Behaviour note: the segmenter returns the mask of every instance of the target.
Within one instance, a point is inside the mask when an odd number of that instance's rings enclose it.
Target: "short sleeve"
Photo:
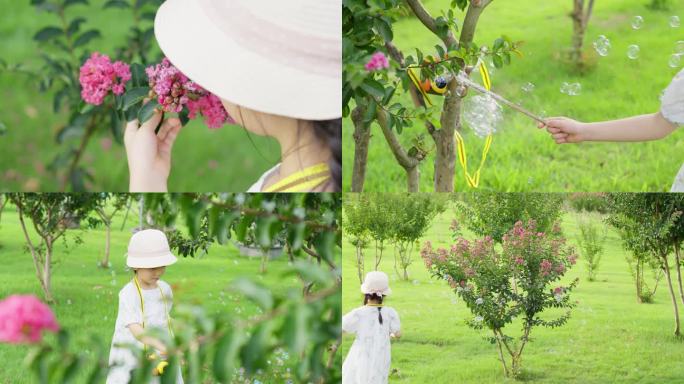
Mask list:
[[[398,313],[393,309],[391,309],[390,314],[390,321],[389,325],[390,333],[396,333],[400,331],[400,321]]]
[[[342,331],[349,333],[353,333],[355,334],[358,330],[358,326],[360,321],[360,317],[358,311],[355,310],[344,316],[343,315],[342,324]]]
[[[139,299],[137,295],[133,295],[129,290],[122,290],[119,295],[119,316],[121,320],[124,327],[134,323],[142,324],[143,322],[142,313],[139,301],[137,303],[135,299]]]
[[[669,85],[663,92],[661,98],[661,113],[666,120],[678,126],[684,125],[684,68],[674,77]]]

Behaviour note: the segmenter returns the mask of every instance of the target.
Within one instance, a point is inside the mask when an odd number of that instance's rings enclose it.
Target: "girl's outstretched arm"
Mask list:
[[[148,336],[144,335],[144,330],[141,324],[134,323],[127,326],[135,338],[141,342],[154,348],[159,351],[160,354],[165,355],[167,354],[167,350],[165,345],[159,340],[153,337]]]
[[[545,127],[557,144],[578,143],[585,141],[600,141],[631,142],[657,140],[663,138],[675,130],[676,126],[664,118],[660,112],[642,115],[617,120],[589,123],[585,123],[563,117],[556,117],[547,119],[545,124],[538,124],[539,129]]]

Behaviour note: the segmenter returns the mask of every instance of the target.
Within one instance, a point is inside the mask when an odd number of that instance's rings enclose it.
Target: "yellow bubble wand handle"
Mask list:
[[[485,140],[485,144],[483,149],[479,166],[476,172],[472,175],[468,172],[467,155],[464,138],[463,138],[458,131],[455,131],[455,140],[460,164],[464,172],[464,177],[469,187],[474,188],[478,188],[480,179],[481,171],[485,163],[487,155],[491,147],[493,137],[491,133],[488,134]],[[491,87],[491,82],[489,74],[485,64],[482,61],[479,67],[483,82],[488,91]]]

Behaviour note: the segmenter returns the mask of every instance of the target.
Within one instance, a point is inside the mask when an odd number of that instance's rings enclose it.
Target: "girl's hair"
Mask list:
[[[331,174],[331,182],[330,184],[335,192],[341,192],[342,160],[342,151],[341,146],[342,142],[341,135],[341,118],[339,119],[312,121],[314,132],[317,138],[328,146],[331,152],[332,156],[328,163]]]
[[[378,304],[382,304],[383,299],[382,295],[381,295],[375,293],[371,294],[365,294],[364,301],[364,305],[366,305],[370,299],[378,302]],[[378,311],[378,319],[380,324],[383,324],[383,320],[381,312],[381,307],[377,307]]]

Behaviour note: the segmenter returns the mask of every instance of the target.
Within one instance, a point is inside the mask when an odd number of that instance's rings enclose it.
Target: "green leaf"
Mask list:
[[[65,0],[64,3],[64,8],[66,8],[72,5],[81,4],[88,5],[88,1],[86,0]]]
[[[75,18],[77,19],[72,20],[67,29],[67,36],[71,36],[78,32],[80,29],[81,24],[85,22],[87,20],[86,19],[82,17]]]
[[[54,113],[58,113],[60,108],[61,107],[63,98],[68,96],[70,89],[70,88],[65,86],[64,88],[63,88],[55,94],[53,101],[53,111]]]
[[[494,42],[492,50],[494,51],[498,51],[499,49],[503,47],[504,41],[502,38],[497,38]]]
[[[270,290],[267,288],[246,278],[238,278],[231,284],[232,288],[241,293],[246,297],[254,302],[265,311],[270,310],[273,306],[274,301]]]
[[[366,107],[365,112],[363,118],[363,122],[367,124],[368,124],[374,120],[377,114],[377,103],[375,99],[371,98]]]
[[[253,375],[258,369],[266,368],[267,352],[270,348],[269,341],[271,334],[271,322],[264,322],[257,326],[254,331],[248,342],[242,350],[240,356],[247,374],[248,375]]]
[[[145,68],[142,64],[138,63],[133,63],[130,67],[133,82],[134,86],[139,87],[148,87],[148,80],[147,76],[145,72]]]
[[[369,77],[363,80],[363,82],[359,87],[368,94],[378,99],[382,99],[385,95],[385,90],[383,86],[377,81]]]
[[[333,251],[335,239],[336,236],[334,232],[322,232],[317,235],[314,239],[314,246],[319,256],[320,256],[325,260],[332,262],[333,260]]]
[[[153,116],[155,109],[155,108],[159,106],[157,100],[150,100],[140,108],[138,115],[138,119],[140,124],[142,124],[146,122]]]
[[[282,339],[294,355],[300,355],[306,347],[309,340],[308,327],[308,322],[310,315],[310,308],[306,305],[302,303],[297,303],[290,308],[284,320],[281,330]]]
[[[127,122],[130,122],[134,120],[138,117],[138,114],[142,106],[142,103],[138,104],[136,104],[131,107],[130,106],[126,112],[125,110],[125,118]]]
[[[383,18],[375,18],[374,21],[375,27],[378,32],[386,42],[391,42],[393,39],[393,32],[390,23]]]
[[[124,122],[119,114],[116,110],[110,110],[110,127],[112,135],[117,142],[121,143],[123,134],[123,126]]]
[[[123,102],[122,109],[125,111],[132,106],[142,101],[149,93],[149,87],[138,87],[127,91],[123,96]]]
[[[501,56],[497,54],[495,54],[492,56],[493,62],[496,68],[502,68],[503,66],[503,62]],[[485,63],[484,65],[486,65]]]
[[[34,35],[33,39],[37,41],[42,42],[61,35],[64,33],[63,29],[56,27],[52,26],[48,26],[40,30]]]
[[[112,8],[120,8],[124,9],[126,8],[130,8],[130,6],[126,1],[120,0],[109,0],[104,4],[103,9]]]
[[[189,112],[185,106],[178,115],[179,118],[181,122],[181,125],[184,126],[189,122]]]
[[[216,352],[214,357],[213,366],[214,375],[217,380],[222,383],[228,383],[232,379],[236,366],[236,360],[241,347],[244,343],[244,331],[241,329],[236,327],[232,327],[226,330],[226,334],[221,337],[217,343]]]
[[[91,40],[95,38],[101,37],[101,33],[97,30],[93,29],[86,32],[79,36],[74,43],[72,47],[76,48],[86,44]]]
[[[89,117],[88,115],[78,115],[57,133],[56,140],[60,144],[68,139],[73,138],[80,138],[85,132],[85,125]]]
[[[314,263],[302,260],[298,260],[293,263],[293,271],[301,275],[304,280],[321,284],[330,284],[331,281],[334,281],[333,277],[329,271],[322,267]]]

